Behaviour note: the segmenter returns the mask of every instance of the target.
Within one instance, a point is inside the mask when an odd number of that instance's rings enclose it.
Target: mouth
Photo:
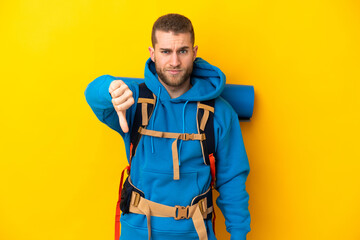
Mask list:
[[[173,75],[174,75],[178,74],[182,71],[178,69],[174,70],[176,69],[171,69],[166,71]]]

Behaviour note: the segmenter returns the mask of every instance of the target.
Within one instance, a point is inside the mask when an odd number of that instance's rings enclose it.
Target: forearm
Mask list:
[[[90,83],[88,85],[85,91],[85,94],[86,100],[90,106],[93,110],[98,110],[100,113],[99,109],[103,111],[109,109],[113,109],[113,105],[111,101],[111,96],[109,92],[109,88],[110,84],[115,78],[109,75],[102,75],[94,80]]]
[[[85,93],[86,100],[98,119],[107,125],[111,128],[120,133],[121,131],[119,124],[118,116],[113,106],[112,102],[112,98],[109,92],[109,87],[112,81],[116,80],[117,78],[110,75],[102,75],[91,82],[86,88]]]

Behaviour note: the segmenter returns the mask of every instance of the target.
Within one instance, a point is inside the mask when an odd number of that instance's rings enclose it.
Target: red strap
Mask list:
[[[210,166],[210,170],[212,178],[211,183],[211,187],[214,187],[215,182],[216,178],[216,174],[215,176],[216,171],[215,162],[215,158],[212,152],[210,155],[209,153]]]
[[[129,174],[130,168],[130,166],[128,166],[124,168],[121,174],[121,177],[119,189],[119,195],[116,207],[115,225],[115,240],[119,240],[120,236],[120,207],[121,195],[123,184],[125,170],[127,170],[128,175]]]
[[[216,177],[216,171],[215,158],[212,152],[210,155],[209,153],[210,166],[210,170],[212,178],[211,183],[211,187],[214,188]],[[212,222],[214,234],[216,235],[215,232],[215,221],[216,219],[215,208],[213,208],[213,217]]]
[[[130,161],[132,158],[132,153],[133,147],[133,143],[130,143]]]

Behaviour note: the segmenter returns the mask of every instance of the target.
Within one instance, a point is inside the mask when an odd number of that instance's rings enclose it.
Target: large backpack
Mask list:
[[[215,158],[214,116],[214,109],[215,99],[203,101],[197,103],[197,118],[198,134],[182,134],[158,132],[146,129],[156,104],[156,97],[147,87],[144,82],[139,85],[139,95],[136,110],[135,117],[133,121],[130,136],[131,141],[130,148],[130,154],[129,165],[122,171],[119,190],[119,196],[116,208],[115,233],[115,240],[119,240],[120,232],[120,205],[125,196],[122,196],[123,188],[124,173],[126,169],[128,176],[130,173],[132,158],[135,154],[137,147],[142,135],[160,136],[186,140],[190,140],[186,138],[194,137],[190,135],[205,136],[196,140],[200,140],[203,156],[204,164],[210,165],[210,172],[212,177],[211,184],[212,190],[215,186],[216,177]],[[179,170],[175,168],[178,168],[178,164],[174,164],[174,180],[179,179]],[[213,210],[213,228],[215,232],[215,213]],[[177,151],[177,147],[175,146],[175,151]],[[212,205],[212,201],[208,204]]]

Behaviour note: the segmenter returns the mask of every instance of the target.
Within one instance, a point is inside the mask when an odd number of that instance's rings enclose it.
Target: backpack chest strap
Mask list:
[[[138,131],[141,135],[145,135],[154,137],[167,138],[171,138],[175,139],[173,143],[172,144],[172,148],[173,168],[173,178],[174,180],[178,180],[180,179],[179,166],[178,149],[177,144],[179,139],[184,141],[195,140],[204,141],[206,138],[204,133],[200,134],[177,133],[168,132],[164,132],[146,129],[142,127],[140,127]]]
[[[140,134],[150,136],[164,138],[173,138],[182,140],[186,141],[191,140],[198,140],[202,141],[206,139],[205,134],[196,134],[182,133],[164,132],[146,129],[142,127],[140,127],[138,131]]]

